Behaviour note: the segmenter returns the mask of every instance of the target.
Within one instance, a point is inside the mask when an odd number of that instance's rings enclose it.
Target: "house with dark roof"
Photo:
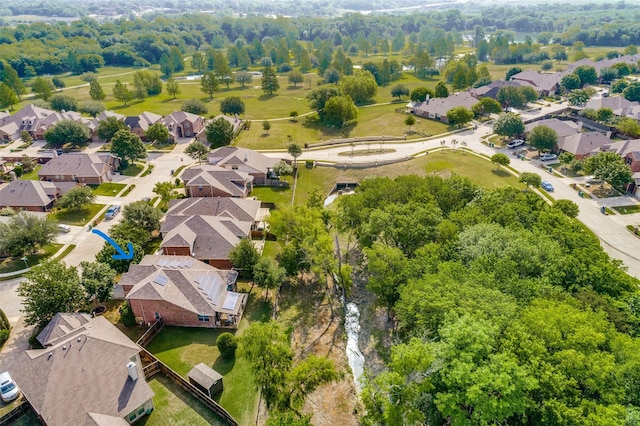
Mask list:
[[[510,81],[513,81],[529,85],[535,89],[542,96],[553,96],[560,90],[560,82],[563,75],[560,73],[543,73],[533,70],[526,70],[511,76]]]
[[[520,87],[528,84],[522,82],[510,80],[511,81],[496,80],[487,85],[476,88],[471,89],[470,92],[471,96],[480,99],[488,97],[496,100],[498,92],[502,87]]]
[[[57,200],[63,193],[57,184],[53,182],[27,180],[15,180],[0,186],[0,208],[10,207],[15,210],[24,210],[38,212],[46,212],[51,210]]]
[[[525,134],[527,134],[535,127],[544,125],[551,128],[556,132],[558,139],[556,147],[553,151],[560,155],[563,152],[569,152],[579,159],[588,156],[592,151],[597,149],[612,142],[608,135],[598,132],[582,132],[582,122],[575,123],[571,121],[564,121],[556,119],[546,119],[529,123],[525,127]]]
[[[438,120],[448,124],[447,113],[448,111],[455,107],[464,107],[470,110],[479,100],[471,95],[469,92],[461,92],[451,95],[446,98],[434,98],[428,99],[413,106],[412,112],[418,116]]]
[[[88,318],[81,314],[58,314],[37,338],[46,344],[44,349],[28,350],[20,352],[9,368],[10,373],[42,423],[48,426],[91,425],[128,425],[147,415],[154,409],[153,392],[146,382],[140,357],[141,348],[103,317]]]
[[[273,173],[273,167],[281,160],[272,158],[258,152],[244,148],[229,146],[224,146],[208,152],[208,163],[229,170],[235,170],[246,173],[254,177],[254,185],[264,185],[268,179],[277,178]]]
[[[247,293],[237,293],[236,281],[238,272],[229,270],[220,270],[189,256],[165,256],[146,255],[139,264],[131,264],[128,271],[122,277],[118,284],[138,320],[147,323],[153,323],[160,317],[165,324],[185,327],[236,328],[240,322],[247,302]]]
[[[185,190],[187,197],[233,197],[244,198],[248,196],[251,191],[254,177],[245,172],[237,170],[229,170],[219,166],[207,165],[202,165],[189,168],[184,171],[181,176],[185,186]]]
[[[161,122],[163,116],[153,113],[148,112],[144,112],[137,116],[127,116],[124,121],[131,131],[137,135],[144,141],[146,141],[146,132],[150,126],[156,123]]]
[[[636,54],[634,55],[625,55],[614,58],[608,59],[603,59],[599,61],[594,61],[590,59],[586,58],[580,60],[568,65],[567,69],[563,73],[563,75],[571,73],[578,67],[583,65],[590,66],[594,67],[598,75],[600,75],[600,71],[604,68],[609,68],[616,64],[621,63],[625,63],[629,65],[637,65],[640,60],[640,54]]]
[[[162,119],[162,123],[166,126],[169,132],[170,139],[175,140],[181,138],[190,138],[194,137],[204,129],[204,118],[195,114],[182,111],[175,111]]]
[[[102,112],[97,116],[91,120],[89,126],[92,132],[92,140],[97,141],[101,140],[97,134],[97,130],[101,122],[106,120],[107,118],[112,117],[119,121],[124,122],[126,116],[120,114],[113,111],[108,110]]]
[[[55,182],[75,182],[87,184],[100,184],[111,179],[112,174],[118,167],[120,163],[119,158],[109,153],[95,153],[91,154],[83,153],[67,153],[55,157],[42,166],[38,173],[39,179]]]
[[[252,227],[259,222],[264,220],[269,214],[268,208],[262,208],[260,200],[222,197],[208,197],[206,198],[194,198],[172,199],[169,204],[167,216],[212,216],[233,218],[240,221],[252,223]]]

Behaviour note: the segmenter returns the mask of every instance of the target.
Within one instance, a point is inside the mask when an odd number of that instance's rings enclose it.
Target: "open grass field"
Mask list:
[[[126,186],[125,184],[109,182],[105,182],[96,187],[93,188],[93,194],[97,196],[115,196]]]
[[[28,266],[29,267],[35,266],[49,258],[54,254],[58,252],[63,245],[63,244],[54,244],[49,244],[43,247],[38,254],[27,256],[26,262],[20,258],[5,258],[0,264],[0,273],[6,273],[21,270]]]

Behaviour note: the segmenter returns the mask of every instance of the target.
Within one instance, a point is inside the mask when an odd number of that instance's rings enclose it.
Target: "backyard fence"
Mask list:
[[[137,344],[142,347],[146,347],[147,344],[156,336],[159,331],[163,328],[164,324],[161,318],[160,318],[146,330],[144,334],[140,337],[136,343]]]
[[[32,407],[25,398],[22,403],[1,417],[0,418],[0,426],[3,426],[11,424],[29,412],[32,411]]]

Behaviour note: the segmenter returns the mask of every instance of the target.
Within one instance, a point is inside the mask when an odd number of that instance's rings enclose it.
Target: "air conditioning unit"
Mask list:
[[[138,371],[137,366],[135,362],[132,361],[127,364],[127,368],[129,376],[135,382],[138,378]]]

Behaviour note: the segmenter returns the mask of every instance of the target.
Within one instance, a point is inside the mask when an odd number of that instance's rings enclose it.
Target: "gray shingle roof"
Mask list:
[[[38,176],[44,176],[71,175],[77,178],[96,178],[104,175],[109,168],[107,164],[109,157],[114,157],[110,154],[97,154],[75,153],[67,153],[53,158],[45,164],[38,172]]]
[[[83,326],[89,322],[91,318],[88,314],[78,313],[57,313],[52,319],[38,335],[37,339],[44,347],[54,345],[58,340],[67,338],[70,334],[83,329]]]
[[[204,363],[200,363],[196,365],[189,371],[188,376],[189,378],[194,380],[206,389],[210,388],[217,382],[224,377],[219,373]]]
[[[206,186],[215,188],[232,196],[245,196],[247,183],[253,182],[253,177],[247,173],[236,170],[229,170],[218,166],[208,165],[202,165],[185,170],[181,176],[186,185],[191,186]]]
[[[16,180],[0,187],[0,206],[40,207],[45,207],[51,204],[57,191],[56,186],[53,182],[26,180]]]
[[[225,146],[212,150],[208,155],[208,160],[209,164],[216,165],[229,169],[234,165],[242,165],[259,173],[267,173],[279,160],[274,158],[268,157],[258,152],[243,148],[229,146]]]
[[[259,200],[221,197],[199,197],[195,198],[175,199],[170,201],[169,208],[167,212],[167,216],[186,216],[197,215],[216,216],[223,215],[230,216],[242,221],[256,221],[261,204]]]

